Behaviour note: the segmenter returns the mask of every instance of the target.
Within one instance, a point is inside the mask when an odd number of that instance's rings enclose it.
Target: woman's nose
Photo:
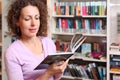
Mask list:
[[[31,26],[35,26],[36,22],[36,20],[34,19],[32,19],[31,24]]]

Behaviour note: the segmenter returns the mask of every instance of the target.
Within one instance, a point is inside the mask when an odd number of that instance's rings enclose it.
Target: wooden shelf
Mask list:
[[[100,62],[108,62],[105,60],[101,60],[88,57],[84,57],[86,56],[79,53],[78,53],[76,54],[70,58],[73,59],[81,59],[85,61],[89,61]]]
[[[87,34],[85,33],[82,35],[87,36],[95,36],[102,37],[106,37],[108,35],[104,34]]]
[[[110,73],[115,74],[120,74],[120,72],[110,71]]]
[[[94,34],[82,33],[77,33],[78,34],[83,34],[85,36],[93,36],[102,37],[106,37],[108,35],[104,34]],[[74,35],[75,33],[65,32],[58,32],[60,33],[56,32],[51,33],[54,35]]]
[[[74,33],[66,32],[54,32],[51,34],[56,35],[74,35]]]
[[[55,18],[56,17],[74,17],[74,15],[55,15],[51,16]]]
[[[117,55],[120,55],[120,51],[110,51],[109,55],[110,54]]]
[[[81,16],[84,18],[106,18],[108,16],[104,15],[101,16],[97,15],[91,15],[93,16],[89,15],[91,16],[87,15],[85,16]]]
[[[62,76],[62,79],[61,80],[63,79],[70,80],[68,79],[73,80],[91,80],[93,79],[89,79],[77,77],[67,76]]]
[[[51,17],[55,17],[53,18],[58,17],[72,17],[70,18],[75,17],[89,18],[106,18],[108,16],[104,15],[100,16],[101,15],[84,15],[80,16],[68,15],[54,15]]]
[[[119,4],[112,3],[108,5],[112,6],[116,6],[120,7],[120,4]]]
[[[73,79],[83,79],[81,78],[69,76],[62,76],[62,78]]]

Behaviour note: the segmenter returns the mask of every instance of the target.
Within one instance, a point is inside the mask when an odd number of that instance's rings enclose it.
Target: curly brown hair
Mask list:
[[[47,5],[44,4],[46,3],[44,3],[40,0],[17,0],[12,3],[8,12],[7,19],[9,32],[14,34],[18,36],[19,38],[21,35],[21,31],[19,30],[17,25],[16,24],[16,23],[19,19],[22,8],[23,8],[29,5],[36,6],[38,9],[40,13],[40,27],[38,31],[37,36],[47,36],[47,16],[48,14],[47,9]]]

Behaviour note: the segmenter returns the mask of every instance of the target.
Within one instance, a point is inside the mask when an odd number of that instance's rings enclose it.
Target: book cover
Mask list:
[[[82,21],[81,20],[77,20],[78,25],[78,29],[81,30],[82,28]]]
[[[71,10],[72,12],[72,6],[69,6],[69,15],[73,15],[72,14]]]
[[[57,39],[55,43],[56,47],[56,51],[60,51],[60,40]]]
[[[83,43],[81,47],[81,50],[82,54],[86,54],[91,52],[91,43]]]
[[[82,3],[82,15],[87,15],[87,10],[86,3],[82,2],[81,5]]]
[[[103,80],[103,67],[102,66],[98,66],[98,73],[99,71],[100,80]]]
[[[65,15],[65,3],[63,2],[61,2],[61,7],[60,5],[61,11],[61,15]]]
[[[63,53],[57,53],[52,55],[48,55],[35,69],[36,70],[41,69],[45,69],[50,65],[57,62],[64,61],[65,61],[70,58],[70,57],[74,54],[70,52],[67,52]]]
[[[66,27],[65,22],[66,24],[65,20],[66,21],[65,19],[61,19],[61,25],[62,29],[65,29]]]
[[[98,70],[98,65],[97,67],[96,63],[92,63],[92,65],[95,71],[95,73],[98,79],[100,79],[100,78]]]
[[[99,2],[95,2],[94,5],[95,3],[95,15],[99,15]]]
[[[70,64],[68,65],[68,69],[70,72],[71,76],[76,77],[76,72],[75,74],[74,70],[72,66],[74,64]]]
[[[69,15],[69,4],[70,3],[66,2],[65,7],[65,15]]]
[[[62,3],[58,3],[58,8],[57,15],[61,15],[61,6],[60,8],[61,4]]]
[[[91,72],[93,76],[93,79],[98,80],[98,78],[95,70],[92,64],[89,64],[89,67]]]
[[[56,16],[56,10],[57,12],[56,7],[56,3],[58,2],[54,2],[54,13]]]
[[[81,77],[81,73],[78,71],[77,67],[78,66],[74,64],[70,65],[72,66],[73,72],[71,72],[75,74],[75,77]]]
[[[80,4],[82,3],[78,2],[76,8],[76,16],[80,16],[81,14],[81,5]]]

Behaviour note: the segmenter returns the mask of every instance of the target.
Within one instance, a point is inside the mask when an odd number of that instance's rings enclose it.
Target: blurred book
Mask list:
[[[112,43],[110,46],[110,50],[113,51],[120,51],[120,43]]]

